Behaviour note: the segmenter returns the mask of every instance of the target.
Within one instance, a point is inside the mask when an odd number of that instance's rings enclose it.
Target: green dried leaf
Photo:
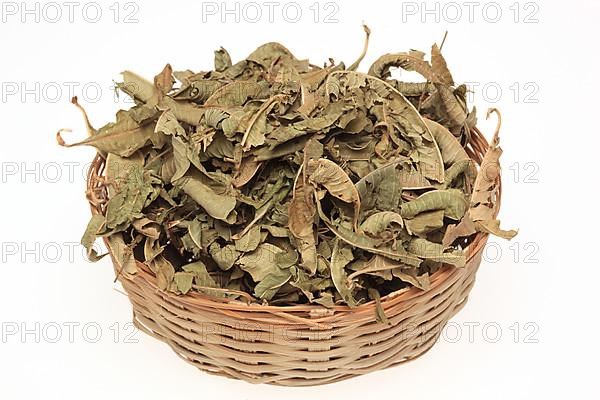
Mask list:
[[[235,245],[231,244],[221,247],[216,243],[214,243],[210,246],[209,250],[211,257],[222,270],[226,271],[232,268],[235,263],[242,253],[236,249]]]
[[[285,99],[285,95],[277,95],[272,97],[263,103],[250,120],[247,128],[241,141],[241,145],[248,149],[262,145],[265,141],[265,134],[267,131],[267,116],[274,106]]]
[[[260,226],[254,226],[245,234],[235,241],[235,249],[240,252],[249,252],[253,251],[258,247],[261,242],[261,231]]]
[[[499,182],[500,168],[499,159],[503,151],[499,146],[499,133],[501,122],[499,112],[495,109],[488,110],[488,116],[493,112],[497,113],[499,118],[498,125],[490,146],[486,153],[482,162],[480,170],[475,181],[469,212],[471,220],[475,223],[477,230],[495,235],[509,240],[516,236],[517,231],[513,230],[506,231],[499,228],[500,223],[493,215],[496,194],[499,188]]]
[[[206,100],[205,105],[208,106],[242,106],[250,99],[256,98],[262,92],[262,86],[256,82],[250,81],[234,81],[218,89]]]
[[[193,274],[196,285],[207,288],[218,288],[218,286],[211,276],[207,270],[206,266],[202,261],[198,261],[182,266],[183,271]]]
[[[155,272],[157,279],[157,285],[159,289],[164,291],[171,290],[175,273],[175,270],[172,264],[163,256],[160,255],[151,261],[152,267]]]
[[[176,184],[210,215],[214,218],[222,220],[227,220],[236,205],[236,198],[232,196],[222,194],[218,194],[210,187],[206,185],[198,179],[190,175],[186,175],[177,181]]]
[[[123,83],[117,83],[117,87],[132,98],[145,103],[150,101],[155,96],[155,87],[151,82],[130,71],[122,71]]]
[[[214,52],[215,57],[214,58],[214,62],[215,70],[221,72],[225,71],[228,68],[232,66],[231,58],[228,52],[222,47]]]
[[[448,120],[453,126],[460,126],[464,124],[466,120],[467,116],[467,112],[460,103],[453,92],[446,86],[442,84],[436,84],[436,89],[439,95],[440,100],[445,113]]]
[[[181,294],[187,294],[192,287],[193,281],[195,274],[190,272],[176,272],[173,277],[176,288]]]
[[[266,69],[270,67],[273,61],[280,59],[296,61],[296,60],[292,53],[285,47],[279,43],[274,42],[270,42],[263,45],[259,47],[248,56],[247,59],[261,65],[262,67]]]
[[[361,207],[364,212],[375,208],[384,211],[394,211],[398,209],[401,202],[402,186],[396,168],[399,164],[393,163],[379,168],[373,171],[358,181],[355,185],[361,200]]]
[[[403,281],[409,283],[414,286],[422,290],[428,290],[430,287],[430,281],[428,273],[424,273],[418,276],[416,270],[402,267],[393,268],[392,271],[393,276],[398,278]]]
[[[401,207],[401,214],[403,218],[413,218],[423,212],[435,210],[444,210],[445,216],[455,220],[460,220],[467,210],[468,205],[463,193],[455,189],[449,189],[447,190],[433,190],[425,193],[414,200],[404,203]]]
[[[289,205],[288,216],[289,214],[288,226],[291,233],[296,239],[298,251],[301,253],[303,267],[312,274],[316,273],[317,267],[317,258],[315,234],[313,224],[316,211],[315,207],[312,187],[303,184],[302,179],[297,179],[292,200]]]
[[[331,195],[347,203],[352,203],[354,207],[354,226],[357,227],[359,214],[361,205],[358,191],[349,177],[339,166],[330,160],[321,158],[317,160],[310,160],[307,167],[312,171],[309,176],[310,181],[316,185],[320,185],[326,188]]]
[[[155,132],[161,132],[167,135],[176,136],[186,136],[186,132],[179,122],[177,118],[171,110],[165,110],[158,119],[155,128]]]
[[[255,282],[260,282],[273,271],[279,268],[276,259],[276,255],[283,252],[282,249],[274,245],[267,243],[263,243],[255,250],[242,256],[238,261],[238,263],[242,269],[250,274]]]
[[[152,176],[147,172],[138,167],[133,167],[126,171],[127,175],[117,183],[117,189],[106,205],[106,225],[108,229],[120,231],[124,229],[136,219],[143,217],[142,209],[153,201],[158,197],[159,189],[157,185],[159,183],[158,179]]]
[[[279,268],[269,274],[262,279],[255,287],[254,293],[257,298],[265,300],[271,300],[280,288],[290,280],[292,275],[288,269],[283,269]]]
[[[471,163],[470,158],[455,136],[442,125],[434,121],[424,118],[424,121],[438,144],[445,165],[451,165],[466,160]]]
[[[354,258],[351,249],[338,240],[335,240],[330,263],[331,276],[334,284],[337,290],[340,294],[345,302],[351,307],[355,307],[357,303],[353,296],[351,284],[344,269]]]
[[[113,153],[123,157],[127,157],[148,144],[152,144],[153,147],[159,149],[163,147],[166,142],[165,136],[161,133],[156,133],[153,124],[147,122],[139,123],[132,116],[132,112],[121,110],[117,114],[117,121],[106,125],[98,130],[93,132],[88,138],[76,143],[66,144],[60,135],[60,131],[57,135],[58,142],[61,146],[68,147],[72,147],[84,145],[93,146],[99,151],[107,153]]]
[[[104,226],[106,222],[105,217],[101,214],[94,214],[91,218],[83,235],[80,242],[85,247],[87,256],[90,261],[96,261],[100,259],[107,254],[99,255],[93,247],[94,242],[99,235],[101,230]]]
[[[386,315],[382,305],[379,292],[376,289],[370,288],[368,290],[369,297],[375,301],[376,306],[375,308],[376,318],[379,323],[382,323],[387,325],[391,325],[391,324]]]
[[[362,231],[373,237],[379,237],[385,231],[389,228],[391,224],[396,224],[400,227],[404,227],[404,222],[400,214],[390,211],[382,211],[371,215],[366,219],[362,222],[360,227]]]
[[[407,229],[410,234],[415,234],[419,236],[423,236],[435,230],[442,228],[444,225],[444,220],[445,210],[434,210],[420,213],[411,219],[405,220]]]
[[[430,64],[424,60],[424,53],[412,49],[409,53],[404,53],[386,54],[377,59],[371,66],[368,73],[373,76],[383,79],[387,78],[391,75],[389,70],[394,67],[403,69],[409,71],[416,71],[426,79],[431,82],[436,82],[437,80]]]

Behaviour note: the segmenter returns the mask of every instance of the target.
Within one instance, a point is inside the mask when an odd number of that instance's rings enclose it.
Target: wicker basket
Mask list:
[[[466,250],[467,258],[466,267],[459,269],[446,265],[431,276],[431,289],[424,291],[413,287],[382,297],[381,302],[390,324],[378,323],[375,318],[374,302],[370,302],[352,309],[344,305],[329,309],[317,305],[269,306],[208,297],[196,292],[181,296],[159,290],[156,283],[156,278],[144,264],[138,263],[139,272],[132,278],[119,277],[133,307],[133,322],[141,330],[166,343],[182,358],[201,370],[254,383],[264,383],[288,386],[306,386],[330,383],[385,368],[414,359],[423,354],[433,346],[446,323],[464,306],[473,284],[487,238],[487,234],[478,234]],[[489,144],[476,128],[466,149],[472,159],[480,163]],[[104,168],[104,158],[96,156],[88,173],[88,194],[97,190]],[[91,199],[92,212],[104,212],[102,204]],[[500,204],[500,193],[494,208],[497,215]]]

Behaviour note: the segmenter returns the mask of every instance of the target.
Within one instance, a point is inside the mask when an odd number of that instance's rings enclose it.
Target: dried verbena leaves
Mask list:
[[[498,183],[498,179],[500,172],[500,167],[499,160],[502,150],[499,146],[499,132],[501,121],[499,112],[495,109],[488,110],[488,117],[492,112],[496,112],[498,116],[498,126],[489,148],[486,153],[481,164],[480,171],[475,181],[469,212],[469,218],[474,222],[476,230],[486,232],[507,239],[513,238],[517,233],[515,230],[506,231],[499,228],[500,222],[492,215],[499,188]]]
[[[116,121],[98,129],[92,127],[83,108],[73,99],[85,118],[89,137],[68,145],[59,131],[56,138],[62,146],[92,145],[106,160],[105,176],[99,184],[107,190],[102,202],[104,213],[93,215],[81,240],[91,260],[100,258],[93,246],[96,237],[106,237],[120,277],[135,275],[141,262],[156,275],[158,289],[183,295],[195,291],[208,295],[280,304],[316,303],[327,307],[342,303],[353,307],[370,300],[376,304],[378,321],[387,321],[380,297],[410,286],[428,290],[431,276],[443,264],[463,267],[466,263],[465,249],[477,231],[510,238],[517,232],[501,230],[495,217],[500,153],[497,131],[478,171],[464,147],[475,124],[475,111],[467,108],[464,85],[457,86],[438,45],[432,45],[430,60],[419,50],[383,55],[365,73],[356,72],[367,50],[370,31],[366,26],[364,48],[355,62],[346,69],[343,63],[318,67],[296,57],[280,43],[267,43],[236,64],[224,48],[214,51],[214,71],[173,71],[169,64],[151,81],[126,70],[117,88],[134,99],[135,107],[118,111]],[[420,73],[425,82],[403,82],[390,78],[391,67]]]

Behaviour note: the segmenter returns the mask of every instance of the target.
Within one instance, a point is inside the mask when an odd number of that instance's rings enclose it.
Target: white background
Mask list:
[[[57,6],[27,4],[2,2],[0,29],[0,169],[0,323],[0,398],[92,399],[237,398],[360,398],[457,399],[592,398],[597,396],[598,318],[597,204],[598,114],[598,48],[600,3],[594,1],[478,2],[471,16],[465,3],[354,1],[350,2],[298,1],[282,16],[284,1],[279,2],[270,22],[267,7],[259,0],[263,18],[253,24],[256,9],[238,5],[238,14],[224,15],[222,2],[179,1],[139,2],[135,4],[100,2],[101,19],[93,24],[96,8],[78,2],[70,22],[66,4],[57,3],[63,16],[55,23]],[[380,54],[416,48],[426,51],[449,30],[443,51],[457,82],[471,82],[482,130],[490,137],[496,120],[484,121],[488,106],[500,107],[504,116],[501,135],[504,188],[501,217],[505,227],[519,227],[520,233],[511,243],[492,239],[468,303],[430,352],[412,363],[327,386],[300,389],[257,386],[201,373],[175,356],[167,346],[131,329],[131,305],[113,282],[113,271],[107,259],[95,264],[87,263],[77,243],[90,214],[84,196],[83,170],[95,152],[90,148],[65,149],[56,145],[54,134],[61,128],[73,128],[66,141],[83,138],[85,131],[79,112],[69,104],[70,94],[77,94],[97,127],[112,120],[117,109],[128,105],[114,99],[110,86],[124,68],[151,79],[168,61],[176,69],[212,69],[213,50],[224,45],[236,62],[266,41],[281,41],[299,57],[321,64],[331,57],[351,63],[362,49],[362,21],[372,28],[372,39],[363,70]],[[293,23],[298,6],[303,14]]]

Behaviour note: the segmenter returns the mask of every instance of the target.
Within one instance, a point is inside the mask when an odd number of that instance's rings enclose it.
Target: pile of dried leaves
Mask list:
[[[382,55],[365,73],[355,72],[367,48],[369,30],[363,53],[349,68],[332,61],[320,68],[296,57],[279,43],[267,43],[234,65],[225,49],[216,50],[213,72],[172,71],[170,64],[150,82],[129,71],[118,88],[135,100],[135,107],[117,112],[116,121],[96,130],[87,121],[90,137],[78,143],[66,144],[59,133],[56,137],[62,146],[92,145],[107,162],[103,189],[89,194],[106,212],[93,216],[81,241],[93,260],[100,257],[91,247],[97,237],[107,237],[121,274],[136,274],[136,259],[156,274],[160,289],[185,294],[192,290],[215,296],[237,297],[275,304],[317,303],[328,307],[339,303],[354,306],[409,286],[428,289],[430,275],[444,263],[462,267],[466,264],[463,250],[478,230],[509,238],[516,232],[501,230],[493,215],[500,150],[496,136],[479,172],[464,147],[476,122],[475,113],[467,108],[465,85],[456,85],[437,44],[432,47],[429,62],[420,51]],[[392,67],[417,72],[425,78],[423,83],[402,82],[390,77]]]

